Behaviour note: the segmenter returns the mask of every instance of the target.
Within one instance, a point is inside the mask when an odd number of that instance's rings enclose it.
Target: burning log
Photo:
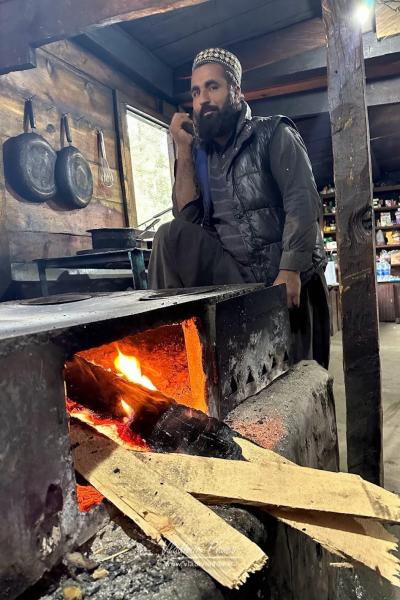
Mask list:
[[[100,414],[113,416],[121,419],[129,416],[129,425],[132,431],[139,432],[144,439],[153,429],[159,418],[176,402],[157,390],[150,389],[140,384],[128,381],[114,372],[90,362],[76,355],[72,360],[66,363],[64,374],[68,398]]]
[[[126,380],[117,374],[100,366],[94,364],[76,355],[73,360],[67,363],[65,369],[65,376],[68,398],[101,415],[110,415],[118,419],[125,419],[129,413],[129,420],[125,427],[140,435],[152,449],[158,452],[179,452],[193,455],[237,459],[241,459],[241,449],[233,439],[235,434],[230,427],[200,411],[178,404],[160,392]],[[118,434],[101,419],[96,427],[93,419],[81,418],[86,423],[93,426],[118,443]],[[73,416],[82,417],[82,411],[71,412]],[[122,434],[123,441],[130,441]]]
[[[200,411],[177,404],[172,406],[160,417],[147,441],[152,448],[159,452],[173,452],[206,457],[216,457],[237,460],[242,458],[241,448],[234,440],[235,432],[223,422],[211,417]]]

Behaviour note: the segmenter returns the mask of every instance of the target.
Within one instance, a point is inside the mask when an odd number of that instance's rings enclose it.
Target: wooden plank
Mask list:
[[[276,98],[272,97],[267,99],[252,101],[251,106],[254,114],[262,116],[274,114],[285,114],[295,119],[303,118],[329,112],[327,90],[310,90],[312,91],[301,92],[295,95],[282,96]],[[398,103],[400,102],[400,77],[394,77],[375,81],[367,82],[366,89],[367,107],[375,107]]]
[[[266,507],[276,507],[342,514],[368,518],[385,522],[400,522],[400,497],[373,484],[368,483],[357,476],[346,473],[332,473],[295,465],[274,463],[259,465],[243,462],[176,454],[157,454],[146,452],[139,455],[141,460],[169,478],[195,496],[213,503],[238,503]]]
[[[326,40],[322,22],[319,18],[304,21],[283,29],[269,33],[231,45],[228,49],[239,57],[245,75],[249,71],[263,67],[285,59],[290,59],[312,49],[321,47],[325,44]],[[181,79],[190,79],[191,73],[191,62],[178,67],[175,71],[175,77],[177,82]]]
[[[327,515],[302,511],[291,511],[290,514],[278,508],[267,511],[281,522],[307,535],[320,544],[328,551],[339,556],[349,558],[367,566],[395,585],[400,586],[399,574],[400,570],[400,560],[392,554],[397,548],[398,540],[390,534],[386,530],[380,523],[365,519],[358,519],[344,515]],[[233,438],[241,446],[243,455],[247,461],[261,465],[268,464],[273,461],[283,464],[294,464],[287,459],[271,451],[257,446],[248,440],[240,438]]]
[[[74,449],[74,464],[79,473],[116,506],[141,527],[144,521],[150,525],[146,533],[156,532],[173,544],[220,583],[229,588],[237,588],[247,579],[248,575],[261,569],[267,561],[267,557],[259,547],[226,523],[212,511],[172,484],[164,477],[142,462],[131,452],[125,450],[99,435],[72,424],[70,433]]]
[[[291,527],[299,530],[321,544],[330,552],[362,563],[376,571],[395,585],[399,585],[398,573],[400,562],[391,553],[396,547],[396,539],[385,531],[381,524],[367,519],[356,519],[344,514],[324,514],[314,510],[296,511],[268,507],[268,512],[280,521]],[[81,443],[81,460],[87,463],[88,458],[101,473],[100,484],[110,477],[117,480],[121,490],[125,491],[127,486],[137,485],[137,459],[143,463],[166,482],[182,488],[197,496],[201,485],[203,499],[204,483],[200,484],[205,478],[203,471],[207,462],[216,460],[178,455],[156,455],[149,453],[133,453],[115,445],[95,433],[90,433],[72,423],[72,439]],[[288,466],[294,469],[301,469],[286,459],[269,450],[261,448],[244,439],[234,438],[241,447],[244,457],[256,464],[219,460],[223,467],[212,474],[208,485],[216,490],[225,485],[231,490],[232,484],[226,482],[233,473],[224,473],[225,466],[230,470],[237,468],[235,479],[239,480],[244,494],[237,499],[240,504],[246,500],[249,484],[248,477],[243,478],[243,471],[251,469],[260,473],[260,481],[264,481],[265,469],[272,467],[286,471]],[[100,492],[105,493],[96,479],[89,480],[93,475],[92,467],[85,465],[85,472],[80,466],[78,457],[78,469]],[[109,457],[113,457],[108,473],[103,471],[100,462],[104,460],[109,464]],[[216,498],[215,494],[204,499],[212,503],[220,502],[221,498]],[[193,465],[187,469],[175,468],[182,465],[182,460]],[[295,486],[295,493],[300,496],[304,488]],[[154,479],[153,493],[158,490],[156,477]],[[115,503],[115,498],[108,495],[109,499]],[[332,477],[340,474],[326,473]],[[290,487],[292,482],[288,480],[286,484]],[[119,476],[123,470],[123,479]],[[116,467],[112,474],[111,467]],[[274,482],[273,478],[265,481]],[[90,458],[94,454],[95,458]]]
[[[338,515],[324,515],[312,514],[294,510],[289,516],[283,511],[277,509],[269,512],[281,522],[303,533],[322,545],[329,552],[362,564],[368,567],[395,586],[400,587],[399,573],[400,569],[400,560],[392,553],[398,549],[397,539],[388,533],[380,523]]]
[[[375,5],[376,33],[378,39],[396,35],[400,33],[400,8],[398,2],[395,0],[376,0]]]
[[[158,103],[155,97],[142,89],[131,81],[128,77],[114,69],[89,52],[81,48],[78,44],[71,41],[61,41],[49,44],[39,50],[38,53],[45,53],[53,56],[67,64],[69,68],[76,69],[79,73],[84,73],[86,78],[92,81],[96,81],[106,86],[118,90],[128,98],[130,105],[135,107],[145,112],[164,122],[169,122],[171,117],[177,109],[167,102],[163,102],[163,113],[159,113],[157,110]]]
[[[127,111],[128,99],[115,89],[114,94],[114,109],[117,139],[119,170],[119,176],[124,204],[125,222],[127,226],[134,227],[138,226],[132,165],[127,117]]]
[[[382,441],[382,416],[378,318],[375,273],[375,250],[374,229],[372,221],[372,186],[368,120],[365,93],[365,78],[361,30],[352,18],[356,3],[345,0],[322,0],[323,15],[328,41],[328,92],[334,160],[334,176],[336,195],[336,214],[339,272],[343,321],[343,348],[347,417],[347,447],[348,467],[350,472],[359,474],[369,481],[379,484],[383,482]]]
[[[21,262],[30,261],[34,259],[75,255],[77,251],[92,248],[91,237],[87,235],[77,235],[58,233],[54,233],[43,231],[34,232],[16,231],[8,231],[10,262]]]
[[[8,231],[60,233],[78,235],[88,235],[87,230],[91,228],[110,227],[124,227],[124,217],[121,204],[113,202],[108,202],[104,200],[92,199],[88,206],[82,209],[72,209],[61,206],[59,202],[53,201],[46,203],[29,203],[7,190],[7,211],[6,224]]]
[[[71,37],[94,25],[103,25],[140,18],[154,14],[200,3],[205,0],[97,0],[95,4],[90,0],[71,0],[67,3],[63,2],[54,3],[50,0],[36,0],[26,5],[26,0],[11,0],[0,5],[0,74],[14,70],[34,66],[34,59],[32,55],[32,49],[50,42]]]
[[[267,455],[269,463],[264,459],[256,465],[244,462],[179,454],[156,454],[152,452],[139,452],[135,456],[163,475],[173,480],[175,485],[182,487],[195,496],[213,504],[224,503],[239,503],[262,507],[296,509],[363,517],[384,522],[400,522],[400,497],[382,488],[364,481],[360,477],[346,473],[333,473],[295,465],[288,461],[284,462],[277,457],[269,459],[274,453]],[[123,458],[129,450],[126,446],[115,450],[115,454]],[[101,438],[96,442],[101,445]],[[103,444],[108,443],[104,437]],[[109,434],[103,430],[104,436]]]

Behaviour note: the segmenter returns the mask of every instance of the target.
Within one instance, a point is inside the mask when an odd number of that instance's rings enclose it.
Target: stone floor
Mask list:
[[[400,372],[400,326],[392,323],[380,323],[380,343],[382,376],[383,416],[384,428],[383,432],[384,460],[384,479],[386,488],[400,494],[400,386],[399,382]],[[330,372],[334,379],[334,392],[335,398],[339,439],[341,470],[346,470],[346,438],[344,381],[342,365],[342,341],[340,332],[332,338]],[[372,572],[365,570],[354,574],[354,580],[348,579],[343,581],[343,587],[351,585],[349,589],[343,591],[339,597],[348,600],[355,598],[362,600],[400,600],[400,590],[379,581]],[[400,526],[390,527],[393,534],[400,538]]]
[[[400,326],[393,323],[380,323],[380,340],[383,394],[384,446],[384,455],[385,487],[400,494],[400,356]],[[337,418],[339,437],[341,470],[346,470],[346,452],[345,401],[342,362],[342,347],[341,332],[332,337],[330,372],[334,378],[334,392],[336,404]]]

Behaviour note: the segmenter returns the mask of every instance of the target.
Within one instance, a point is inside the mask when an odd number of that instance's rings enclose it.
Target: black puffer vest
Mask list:
[[[285,218],[281,193],[271,173],[269,151],[270,142],[277,127],[281,122],[285,122],[295,129],[295,125],[289,118],[282,116],[264,117],[251,117],[250,108],[245,104],[239,120],[231,163],[226,177],[231,177],[234,191],[233,200],[233,210],[239,226],[243,241],[249,253],[251,266],[257,281],[272,284],[278,274],[282,250],[282,240]],[[313,265],[306,273],[302,273],[302,279],[307,281],[313,272],[320,269],[326,264],[326,259],[320,229],[316,219],[315,228],[316,243],[312,259]],[[207,227],[211,226],[211,215],[206,203],[203,203],[203,225]],[[202,190],[203,198],[206,193]],[[194,154],[198,151],[194,147]]]

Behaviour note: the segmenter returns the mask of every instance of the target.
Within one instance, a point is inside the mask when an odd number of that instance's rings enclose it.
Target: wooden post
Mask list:
[[[373,229],[371,162],[369,144],[369,129],[365,95],[365,77],[361,25],[354,20],[356,0],[322,0],[323,17],[328,43],[328,96],[333,148],[338,253],[343,324],[343,357],[347,412],[347,438],[348,470],[380,485],[383,481],[382,452],[382,420],[379,333],[375,271],[375,247]]]

